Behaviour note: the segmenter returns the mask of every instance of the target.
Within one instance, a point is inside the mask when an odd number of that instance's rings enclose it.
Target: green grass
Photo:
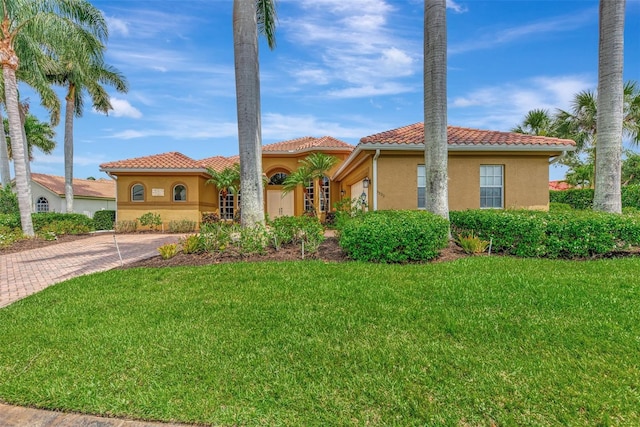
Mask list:
[[[575,262],[485,257],[472,257],[450,263],[419,265],[324,264],[320,262],[227,264],[197,268],[145,269],[106,272],[68,281],[0,310],[0,399],[10,403],[99,414],[222,425],[498,425],[502,426],[609,425],[640,425],[640,258]]]

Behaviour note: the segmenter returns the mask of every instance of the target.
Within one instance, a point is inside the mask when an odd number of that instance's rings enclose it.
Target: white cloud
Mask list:
[[[106,19],[111,36],[115,34],[121,35],[125,37],[129,35],[129,29],[126,21],[118,18],[106,16]]]
[[[279,141],[307,136],[319,137],[328,135],[337,138],[347,140],[346,142],[355,143],[363,136],[371,133],[372,123],[363,123],[353,120],[356,124],[350,128],[344,125],[345,121],[342,117],[341,123],[332,121],[320,120],[316,117],[312,115],[287,115],[272,113],[267,113],[262,116],[263,122],[263,127],[262,134],[266,143]]]
[[[474,35],[473,38],[462,42],[453,43],[449,43],[448,54],[458,54],[466,52],[488,49],[501,45],[511,43],[525,38],[530,39],[536,36],[554,33],[572,31],[596,20],[598,15],[597,8],[590,8],[578,13],[550,18],[500,30],[493,28],[487,30],[485,34]]]
[[[463,13],[468,11],[469,10],[465,6],[461,5],[455,1],[453,0],[446,0],[446,6],[447,8],[452,10],[457,13]]]
[[[594,89],[596,84],[592,78],[582,75],[568,75],[566,76],[541,76],[517,82],[510,82],[500,85],[481,88],[470,92],[467,96],[454,98],[450,103],[450,124],[463,124],[467,126],[501,130],[507,130],[517,125],[531,109],[546,109],[553,113],[558,109],[568,109],[575,94],[583,90]]]
[[[137,119],[142,117],[142,113],[136,108],[131,105],[128,101],[112,97],[110,100],[113,110],[109,114],[115,117],[124,117],[135,118]]]

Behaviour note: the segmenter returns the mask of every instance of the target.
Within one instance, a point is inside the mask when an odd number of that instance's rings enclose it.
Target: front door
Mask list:
[[[273,219],[282,216],[294,216],[294,192],[289,192],[285,194],[280,190],[267,190],[267,211],[270,218]]]

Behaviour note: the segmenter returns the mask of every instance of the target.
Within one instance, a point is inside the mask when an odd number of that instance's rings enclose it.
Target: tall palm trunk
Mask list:
[[[2,140],[0,144],[0,184],[4,187],[10,184],[11,177],[10,170],[10,165],[8,152],[6,140],[6,135],[4,129],[3,119],[1,109],[0,111],[0,124],[1,128],[0,137]]]
[[[262,149],[260,107],[260,89],[258,55],[258,36],[256,6],[256,0],[234,0],[233,7],[233,29],[237,108],[240,168],[242,195],[241,204],[241,222],[243,227],[251,227],[255,225],[264,223],[264,199],[262,181]]]
[[[16,69],[7,64],[7,58],[3,63],[3,72],[5,91],[5,97],[9,126],[15,173],[16,186],[18,198],[22,230],[23,234],[29,237],[35,236],[31,215],[32,211],[31,206],[31,191],[28,179],[28,173],[26,165],[27,150],[22,130],[23,128],[19,110],[16,74]],[[17,57],[14,62],[17,64]]]
[[[446,97],[447,49],[446,18],[446,0],[425,0],[424,29],[424,126],[425,148],[426,181],[427,185],[427,210],[448,219],[449,215],[448,202],[448,160],[447,137],[447,101]]]
[[[599,211],[621,213],[621,163],[623,112],[623,56],[625,0],[600,0],[599,11],[599,52],[598,75],[597,120],[598,141],[596,145],[596,167],[594,201],[593,209]]]
[[[70,84],[68,93],[66,98],[65,121],[64,150],[65,187],[66,211],[68,213],[73,213],[73,208],[74,197],[73,188],[73,159],[74,155],[73,126],[73,118],[75,111],[75,86]]]

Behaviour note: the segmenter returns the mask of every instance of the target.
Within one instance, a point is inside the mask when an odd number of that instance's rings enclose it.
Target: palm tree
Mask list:
[[[102,56],[103,52],[95,52],[82,50],[86,47],[81,41],[73,44],[57,62],[57,69],[47,74],[48,80],[53,83],[66,87],[67,91],[66,95],[64,148],[66,212],[73,212],[74,195],[73,190],[73,132],[74,116],[80,118],[83,113],[85,92],[89,94],[95,110],[106,114],[113,108],[110,102],[110,98],[103,85],[113,86],[117,91],[123,93],[128,91],[128,84],[125,77],[116,69],[104,63]]]
[[[223,212],[227,212],[227,197],[229,193],[234,194],[238,194],[240,186],[240,165],[236,163],[233,167],[228,167],[219,172],[213,169],[208,167],[207,171],[211,178],[206,181],[206,184],[213,184],[221,194],[224,202],[224,209],[221,209],[220,216],[223,219]]]
[[[554,118],[550,115],[549,111],[544,109],[535,109],[528,112],[522,123],[511,129],[511,132],[540,136],[552,136],[555,132],[554,126],[555,122]]]
[[[11,180],[8,147],[4,144],[0,144],[0,186],[5,187],[9,185]],[[7,133],[4,126],[2,128],[2,133],[0,134],[0,138],[7,140],[10,145],[10,142],[7,137]],[[5,121],[2,115],[2,110],[0,106],[0,121],[4,122]]]
[[[596,147],[596,171],[593,209],[599,211],[621,213],[621,165],[622,143],[624,112],[623,67],[623,52],[625,0],[612,1],[608,0],[600,0],[599,9],[599,48],[597,118],[598,140]]]
[[[447,134],[447,101],[446,97],[447,65],[446,0],[425,0],[424,27],[424,125],[426,178],[427,188],[427,209],[431,212],[449,219],[448,198],[448,157]]]
[[[237,104],[239,153],[241,169],[241,182],[243,193],[241,204],[241,223],[244,228],[264,223],[264,200],[262,184],[262,148],[260,106],[260,88],[258,50],[258,32],[265,35],[270,49],[275,48],[275,0],[233,0],[233,30]]]
[[[316,214],[315,205],[308,192],[308,188],[314,180],[313,177],[313,171],[307,166],[303,165],[298,168],[287,176],[287,177],[283,182],[283,195],[295,190],[298,186],[302,186],[304,200],[307,202],[306,205],[311,208],[307,210],[313,211]]]
[[[42,57],[45,53],[53,55],[71,40],[83,40],[87,46],[92,46],[97,50],[102,48],[101,41],[107,37],[107,24],[101,12],[85,0],[66,1],[60,0],[34,0],[30,1],[0,0],[1,21],[0,26],[0,62],[2,66],[4,83],[4,99],[8,117],[14,162],[16,186],[18,194],[22,231],[27,236],[35,236],[31,216],[31,194],[28,180],[25,150],[25,140],[23,136],[17,89],[17,73],[21,65],[21,59],[28,64],[31,59]]]
[[[309,197],[308,187],[317,180],[324,178],[327,172],[336,165],[339,160],[337,157],[323,153],[317,152],[309,155],[300,161],[301,166],[292,173],[287,176],[283,183],[283,193],[285,194],[296,189],[295,188],[302,185],[304,197],[311,209],[315,212],[315,202]],[[324,193],[320,191],[321,198],[325,197]],[[325,206],[328,206],[328,200],[325,200]]]
[[[31,114],[25,115],[25,122],[24,126],[27,144],[27,156],[28,161],[33,161],[33,149],[37,148],[45,154],[51,154],[56,147],[55,132],[49,123],[42,122],[35,116]],[[12,160],[12,151],[10,138],[6,137],[7,144],[5,146],[8,154],[8,158]],[[8,134],[9,124],[7,119],[3,119],[5,136]]]

